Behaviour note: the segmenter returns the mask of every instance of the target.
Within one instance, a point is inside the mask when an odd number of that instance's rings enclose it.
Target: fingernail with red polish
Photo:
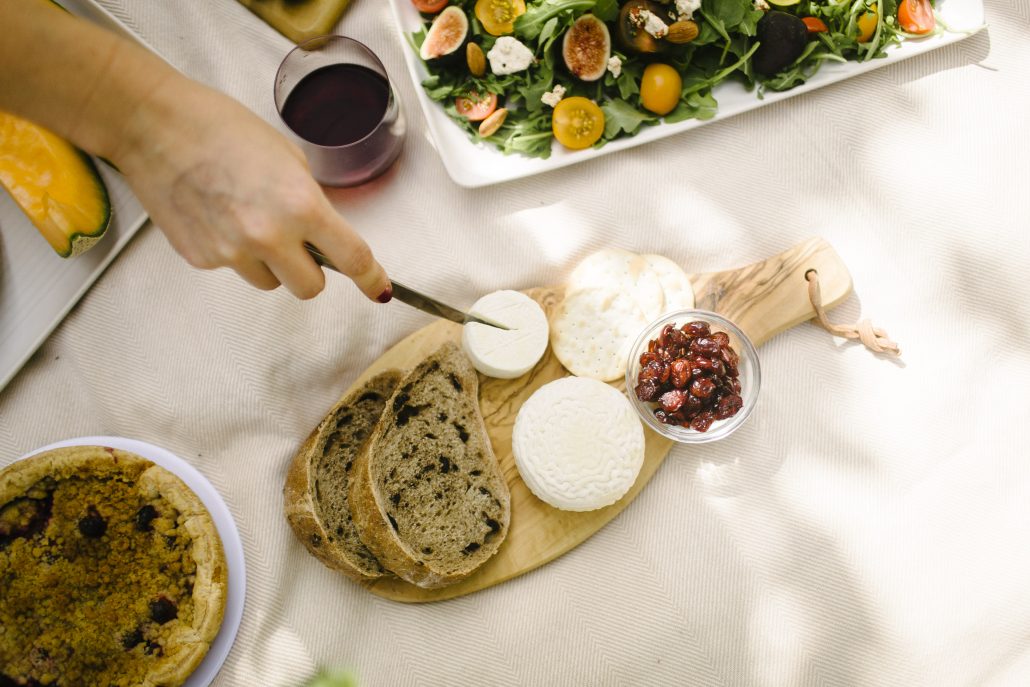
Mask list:
[[[392,285],[384,290],[377,298],[376,300],[381,303],[388,303],[392,298]]]

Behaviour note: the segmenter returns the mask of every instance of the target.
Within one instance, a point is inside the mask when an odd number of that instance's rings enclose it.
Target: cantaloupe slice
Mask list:
[[[11,114],[0,112],[0,181],[54,250],[63,257],[72,257],[81,254],[95,244],[104,234],[110,222],[111,208],[107,189],[92,159],[67,141],[44,128]]]

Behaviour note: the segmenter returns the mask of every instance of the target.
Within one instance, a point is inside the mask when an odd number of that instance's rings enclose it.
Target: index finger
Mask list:
[[[344,218],[332,210],[330,205],[326,220],[317,226],[312,227],[309,235],[311,243],[330,260],[336,269],[350,278],[369,299],[386,303],[392,296],[392,286],[385,270],[375,258],[369,246]]]

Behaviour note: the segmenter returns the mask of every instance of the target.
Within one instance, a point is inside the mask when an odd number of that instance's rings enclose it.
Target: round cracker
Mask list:
[[[567,282],[567,293],[591,289],[602,289],[613,290],[625,293],[635,300],[649,321],[658,317],[665,307],[663,288],[658,276],[648,265],[647,261],[641,256],[622,249],[608,248],[593,253],[580,262],[571,274]]]
[[[567,295],[553,317],[550,328],[552,349],[561,363],[574,375],[607,381],[611,381],[622,377],[625,371],[630,346],[635,338],[651,319],[632,296],[624,292],[601,288],[592,288],[575,291]]]
[[[695,302],[693,288],[688,275],[680,266],[665,256],[654,254],[641,255],[651,271],[655,273],[664,293],[664,306],[661,314],[695,307]]]

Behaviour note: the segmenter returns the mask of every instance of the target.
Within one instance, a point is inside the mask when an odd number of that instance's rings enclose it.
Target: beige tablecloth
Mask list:
[[[1030,685],[1030,401],[1030,284],[1030,145],[1029,134],[1030,7],[1026,1],[985,0],[989,30],[945,49],[667,140],[534,178],[480,190],[464,190],[449,181],[427,135],[385,1],[357,0],[339,28],[371,44],[394,76],[411,128],[402,158],[389,174],[364,188],[330,191],[334,203],[363,233],[393,275],[460,305],[494,289],[558,283],[576,261],[597,248],[613,245],[670,256],[691,272],[729,268],[772,255],[814,234],[827,238],[851,269],[856,293],[831,315],[840,322],[869,315],[903,345],[903,362],[890,362],[805,323],[763,346],[763,395],[755,415],[733,439],[700,448],[676,448],[639,499],[587,543],[531,574],[467,598],[413,607],[379,599],[325,568],[302,549],[279,512],[287,459],[344,389],[381,351],[429,319],[402,304],[376,307],[335,276],[322,296],[308,303],[251,289],[232,273],[194,271],[174,253],[158,229],[146,226],[0,397],[0,465],[53,440],[98,433],[127,436],[159,444],[192,462],[224,495],[242,534],[250,580],[239,639],[214,685],[293,686],[322,665],[351,666],[365,685]],[[270,84],[289,43],[232,0],[106,1],[102,3],[177,66],[274,120]]]

